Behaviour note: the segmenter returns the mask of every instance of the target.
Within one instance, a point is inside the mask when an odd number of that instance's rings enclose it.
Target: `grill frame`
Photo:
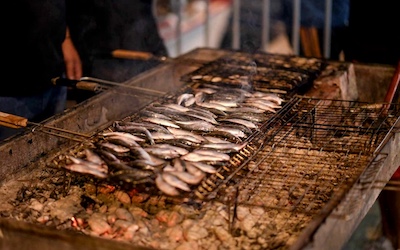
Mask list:
[[[118,95],[125,90],[114,90],[105,92],[73,109],[68,111],[64,114],[53,118],[47,121],[46,125],[58,127],[71,130],[90,134],[94,133],[100,129],[109,126],[112,121],[120,119],[132,113],[132,106],[141,107],[154,100],[151,99],[139,100],[132,100],[132,96],[137,94]],[[0,146],[0,152],[4,158],[2,156],[3,165],[1,175],[8,178],[16,178],[19,171],[26,171],[25,167],[43,164],[42,159],[43,155],[51,154],[51,152],[61,146],[64,146],[70,142],[64,139],[58,138],[37,132],[33,133],[28,130],[24,135],[12,139]],[[180,88],[179,76],[195,68],[192,66],[185,66],[177,64],[173,65],[163,65],[134,79],[127,84],[146,86],[150,83],[155,82],[163,78],[172,80],[172,84],[176,83],[175,90]],[[343,224],[343,219],[337,218],[341,216],[333,215],[326,217],[330,211],[327,211],[322,217],[313,221],[314,227],[310,226],[303,233],[298,244],[293,248],[300,247],[304,247],[304,244],[311,240],[312,235],[321,235],[320,238],[315,237],[310,246],[314,246],[328,235],[323,235],[324,230],[329,231],[328,236],[337,230],[331,225],[329,229],[323,229],[328,225],[320,223],[325,219],[329,222],[336,221],[334,224],[338,223]],[[383,154],[388,154],[378,172],[379,175],[388,176],[390,171],[394,172],[396,162],[399,162],[399,156],[394,155],[390,148],[395,148],[399,143],[398,133],[382,149]],[[18,223],[24,225],[15,231],[12,230],[12,226],[6,221],[1,220],[6,233],[12,232],[18,234],[32,228],[40,234],[39,230],[34,226]],[[206,58],[213,54],[215,59],[224,53],[223,51],[205,50],[201,49],[193,52],[194,57],[204,56]],[[162,81],[158,81],[158,85],[154,86],[155,89],[169,91],[171,86],[164,86]],[[373,198],[374,193],[380,191],[373,189],[363,193],[371,194]],[[46,241],[50,241],[48,232],[42,234]],[[360,202],[361,208],[363,202],[367,204],[370,203],[371,198]],[[79,249],[82,246],[76,246],[76,243],[68,241],[68,245],[73,245]],[[92,120],[93,124],[97,124],[91,127],[87,125],[88,120]],[[17,157],[15,152],[28,157]],[[86,236],[88,242],[96,240]],[[55,239],[51,239],[56,242],[61,243],[62,241]],[[104,107],[109,111],[105,114]],[[357,215],[351,214],[356,220]],[[344,206],[349,203],[345,201]],[[112,105],[119,106],[113,108]],[[384,177],[387,181],[389,177]],[[65,233],[60,233],[61,237]],[[390,166],[384,168],[382,166]],[[79,121],[78,123],[72,121]],[[22,154],[26,152],[29,154]]]

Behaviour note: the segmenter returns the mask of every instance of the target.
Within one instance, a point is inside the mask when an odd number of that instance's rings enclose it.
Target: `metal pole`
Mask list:
[[[206,47],[209,47],[210,45],[210,0],[205,0],[206,4],[206,12],[205,29],[205,43]]]
[[[300,34],[300,30],[301,8],[300,9],[301,4],[301,0],[293,0],[293,21],[292,26],[293,24],[292,33],[292,44],[293,50],[295,55],[299,55]]]
[[[233,3],[233,16],[232,35],[232,48],[235,49],[239,49],[240,47],[240,0],[234,0]]]
[[[178,18],[177,23],[175,28],[176,32],[176,53],[178,57],[181,53],[182,49],[182,32],[181,28],[182,18],[182,7],[181,0],[171,0],[170,5],[171,3],[171,6],[172,12],[176,14]]]
[[[323,54],[325,58],[330,58],[331,40],[331,33],[332,25],[331,27],[332,19],[332,0],[326,0],[325,3],[325,7],[324,34],[324,50]]]
[[[263,4],[262,21],[262,42],[261,47],[262,45],[262,50],[266,50],[269,44],[270,38],[270,32],[269,34],[270,28],[270,0],[263,0]]]

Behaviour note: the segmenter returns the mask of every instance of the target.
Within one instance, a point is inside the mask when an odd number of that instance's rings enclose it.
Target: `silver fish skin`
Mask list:
[[[204,121],[175,121],[178,125],[186,129],[191,130],[195,130],[200,131],[207,132],[215,130],[215,126],[208,122]]]
[[[260,113],[242,112],[238,112],[229,115],[229,118],[236,118],[248,120],[254,122],[265,122],[268,118],[268,116],[264,113]]]
[[[182,104],[187,107],[187,106],[191,106],[190,105],[186,105],[186,102],[190,103],[191,102],[187,102],[192,99],[193,101],[192,105],[194,102],[194,95],[190,93],[184,93],[180,95],[177,98],[177,103],[178,105],[182,105]]]
[[[193,96],[184,101],[183,104],[185,107],[189,107],[193,106],[194,103],[195,105],[195,99],[194,94]]]
[[[223,118],[220,120],[225,121],[238,124],[246,126],[247,128],[254,129],[258,128],[257,125],[250,121],[242,119],[234,118]]]
[[[223,100],[219,100],[213,99],[208,102],[211,103],[221,105],[227,107],[232,107],[230,108],[238,107],[238,103],[235,101]]]
[[[223,138],[212,136],[207,135],[203,137],[207,140],[207,143],[232,143],[225,138]]]
[[[184,191],[190,192],[191,190],[188,184],[177,177],[178,176],[173,175],[168,172],[162,172],[161,175],[164,181],[174,187]]]
[[[205,172],[201,170],[192,164],[194,162],[187,161],[186,164],[186,171],[191,174],[195,176],[203,176],[203,177],[205,176]]]
[[[78,163],[74,163],[66,165],[65,164],[64,168],[71,171],[85,174],[89,174],[97,177],[102,179],[107,177],[107,174],[103,172],[88,166],[89,165]]]
[[[87,148],[87,149],[84,150],[85,155],[87,160],[94,163],[101,165],[101,164],[105,164],[104,160],[96,153],[92,150]]]
[[[276,110],[268,105],[262,104],[264,103],[254,102],[248,102],[242,105],[244,105],[254,107],[261,109],[265,111],[270,111],[268,112],[276,113]]]
[[[145,128],[150,131],[155,131],[169,133],[169,131],[164,127],[160,125],[149,122],[115,122],[114,125],[118,130],[123,131],[138,131],[138,128]]]
[[[282,108],[281,106],[274,102],[269,100],[266,100],[258,98],[251,98],[245,101],[248,103],[252,103],[253,102],[268,106],[274,109],[277,109]]]
[[[281,98],[277,95],[272,93],[266,93],[257,91],[252,93],[252,97],[256,98],[260,98],[266,100],[272,101],[278,104],[279,106],[285,100]]]
[[[186,115],[188,116],[202,120],[203,120],[212,124],[213,124],[217,125],[218,123],[218,122],[215,118],[211,117],[205,116],[202,114],[201,114],[194,112],[190,111],[192,112],[187,112]]]
[[[214,94],[218,91],[216,89],[212,88],[204,87],[200,87],[202,88],[196,88],[195,91],[196,93],[209,94]]]
[[[193,137],[197,140],[201,142],[206,141],[206,139],[202,136],[195,133],[194,132],[183,129],[177,129],[175,128],[169,127],[167,128],[173,135],[178,136],[188,136]]]
[[[191,162],[191,164],[202,171],[206,173],[208,173],[212,174],[217,172],[217,169],[213,166],[212,165],[201,162]]]
[[[179,171],[182,172],[186,170],[186,162],[179,158],[174,158],[172,161],[172,167],[175,171]]]
[[[175,146],[168,144],[157,144],[149,147],[151,148],[155,148],[171,150],[175,151],[181,155],[187,154],[189,151],[186,149],[181,147]]]
[[[110,150],[118,154],[119,153],[126,153],[130,151],[130,149],[124,146],[119,145],[109,142],[103,142],[99,143],[99,146]]]
[[[182,159],[186,161],[197,162],[214,162],[227,161],[225,158],[217,155],[205,155],[200,153],[192,152],[188,153],[188,154],[181,156],[181,160]]]
[[[154,166],[158,166],[164,164],[165,162],[164,160],[157,157],[149,154],[144,148],[140,147],[135,147],[134,149],[133,147],[131,151],[139,155],[140,159],[147,161],[149,165]]]
[[[191,152],[207,156],[215,156],[221,158],[223,160],[229,160],[230,158],[230,156],[228,154],[217,152],[213,150],[203,149],[197,149]]]
[[[162,119],[169,120],[172,119],[167,116],[161,113],[149,110],[142,110],[138,113],[141,114],[143,116],[157,118]]]
[[[163,119],[156,118],[150,117],[143,117],[145,118],[141,118],[145,121],[150,122],[156,124],[162,125],[168,127],[181,128],[178,125],[171,121]]]
[[[166,106],[164,107],[170,108],[177,111],[182,112],[186,112],[190,111],[190,109],[186,107],[173,103],[168,103],[163,105]]]
[[[187,172],[174,171],[170,171],[169,173],[176,176],[177,177],[183,181],[187,183],[192,185],[196,185],[200,183],[203,179],[205,176],[204,172],[197,175],[194,175]]]
[[[227,142],[223,142],[225,143],[212,143],[202,144],[201,147],[203,148],[210,149],[223,150],[232,149],[232,151],[236,151],[237,152],[239,151],[247,145],[247,142],[246,142],[239,144]]]
[[[197,102],[196,100],[196,104],[199,106],[206,108],[214,109],[223,111],[227,112],[232,110],[232,108],[224,106],[220,104],[207,102],[199,102],[201,101]]]
[[[144,141],[143,139],[132,134],[127,132],[114,131],[112,132],[103,132],[101,135],[105,137],[118,136],[125,137],[134,141],[140,141],[140,142]]]
[[[213,118],[217,118],[219,116],[210,111],[209,110],[197,107],[192,107],[191,110],[192,111],[196,113],[202,114],[203,115],[207,117]]]
[[[264,113],[265,111],[261,109],[254,107],[238,106],[240,107],[235,108],[231,110],[231,113]]]
[[[169,184],[163,179],[161,175],[158,175],[155,180],[155,183],[158,189],[164,193],[170,196],[178,196],[180,193],[177,189]]]
[[[172,134],[168,133],[169,134],[165,133],[159,132],[153,132],[155,133],[151,133],[151,136],[153,140],[171,140],[175,138],[176,137]]]
[[[68,157],[73,163],[86,165],[86,166],[94,169],[104,173],[108,173],[108,168],[107,164],[103,161],[101,159],[101,163],[97,163],[79,158],[72,156],[68,156]]]
[[[246,134],[244,132],[239,129],[231,128],[232,127],[227,127],[217,126],[215,130],[216,130],[229,133],[236,137],[243,138],[247,137],[246,136]]]
[[[178,152],[170,148],[150,148],[146,147],[144,150],[149,153],[159,158],[166,159],[171,159],[182,156]]]

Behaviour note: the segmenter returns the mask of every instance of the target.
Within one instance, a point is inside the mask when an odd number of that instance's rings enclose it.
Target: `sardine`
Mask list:
[[[107,150],[112,150],[110,151],[116,154],[126,153],[130,151],[130,148],[124,146],[118,145],[110,142],[106,142],[105,141],[98,143],[98,145],[101,148],[105,148]]]
[[[212,165],[201,162],[191,162],[191,164],[202,171],[206,173],[210,173],[212,174],[217,172],[217,169],[213,166]]]
[[[227,156],[222,156],[214,154],[212,155],[202,154],[198,152],[191,152],[187,154],[182,156],[181,155],[181,159],[188,161],[197,162],[203,161],[204,162],[211,162],[226,161],[230,159],[229,155],[227,155],[228,158],[225,157]],[[214,153],[219,153],[215,151],[214,151]]]
[[[200,174],[196,175],[191,174],[187,172],[173,171],[169,171],[170,174],[174,175],[183,181],[189,184],[196,185],[200,183],[205,176],[205,174],[201,172]]]
[[[172,134],[168,133],[154,132],[155,133],[151,133],[151,138],[154,140],[171,140],[175,138],[176,137]]]
[[[232,143],[224,137],[224,138],[214,136],[210,136],[208,135],[203,137],[210,143]]]
[[[182,106],[178,104],[172,103],[166,103],[168,104],[164,104],[164,106],[180,112],[186,112],[190,111],[190,109],[186,107]]]
[[[260,113],[242,112],[236,112],[238,113],[233,113],[228,116],[227,118],[236,118],[248,120],[254,122],[261,122],[259,123],[265,122],[268,118],[268,116],[264,113]]]
[[[201,147],[206,149],[225,150],[230,150],[225,152],[231,152],[235,151],[237,152],[239,151],[247,145],[247,142],[246,142],[239,144],[227,142],[223,142],[225,143],[210,143],[202,144]]]
[[[71,171],[85,174],[89,174],[97,177],[102,179],[107,177],[107,174],[103,172],[98,169],[93,168],[88,166],[89,165],[78,163],[74,163],[66,165],[65,164],[64,168]]]
[[[168,172],[162,172],[161,175],[164,181],[172,186],[181,190],[189,192],[191,190],[188,184],[180,179],[176,176],[171,174]]]
[[[159,118],[160,119],[170,120],[171,119],[167,116],[161,113],[152,111],[150,110],[144,109],[146,110],[142,110],[138,113],[141,115],[147,117]]]
[[[144,150],[149,153],[163,159],[172,159],[178,157],[180,157],[182,154],[177,150],[171,147],[173,147],[173,146],[162,148],[164,147],[157,147],[157,144],[150,147],[146,147]],[[186,152],[189,152],[186,150],[185,148]]]
[[[155,180],[155,183],[158,189],[164,193],[171,196],[176,196],[180,194],[178,190],[174,187],[169,184],[163,179],[161,175],[158,175]]]
[[[190,93],[184,93],[180,95],[177,98],[177,103],[178,105],[182,105],[182,104],[187,107],[188,106],[192,106],[190,105],[194,104],[194,95]]]
[[[266,100],[272,101],[278,104],[279,106],[285,100],[281,98],[277,95],[273,93],[266,93],[258,91],[252,93],[252,96],[256,98],[260,98]]]
[[[246,135],[243,131],[239,129],[233,128],[226,126],[218,126],[214,129],[216,130],[226,132],[231,134],[236,137],[241,138],[245,138],[246,136]]]
[[[262,104],[264,103],[254,102],[248,102],[242,105],[244,105],[254,107],[261,109],[265,111],[270,111],[268,112],[276,113],[276,110],[268,105]]]
[[[211,99],[213,100],[209,100],[209,103],[212,103],[220,105],[227,107],[238,107],[238,104],[236,100],[234,101],[225,100],[221,100],[217,99],[219,100]]]
[[[232,113],[264,113],[265,111],[261,109],[254,107],[249,107],[242,106],[235,108],[229,111]]]
[[[114,125],[114,127],[120,131],[128,131],[126,132],[134,131],[138,131],[138,128],[143,127],[149,130],[149,131],[153,131],[169,133],[167,129],[164,127],[157,124],[152,123],[148,122],[115,122]]]
[[[274,109],[277,109],[282,108],[281,106],[274,102],[269,100],[266,100],[258,98],[251,98],[245,101],[248,103],[258,103],[262,105],[268,106]]]
[[[68,156],[68,157],[72,162],[77,164],[81,164],[94,169],[101,172],[106,173],[108,172],[108,167],[102,159],[100,163],[97,163],[79,158],[72,156]]]
[[[200,154],[206,156],[214,156],[226,161],[230,159],[230,156],[228,154],[224,153],[217,152],[213,150],[203,149],[197,149],[193,151],[193,153]]]
[[[151,182],[155,175],[153,171],[138,169],[132,168],[129,170],[120,170],[114,173],[110,174],[109,178],[112,180],[121,180],[127,183],[133,183],[135,184],[147,182]]]
[[[84,152],[87,160],[94,163],[101,165],[101,164],[105,164],[104,160],[96,153],[93,150],[89,149],[85,149]]]
[[[189,136],[194,138],[199,141],[206,141],[204,137],[193,132],[188,130],[182,129],[178,129],[170,127],[167,128],[173,135],[178,136]]]
[[[179,171],[182,172],[186,170],[186,161],[183,160],[179,158],[174,158],[172,161],[172,167],[175,171]]]
[[[204,121],[175,121],[178,125],[188,130],[195,130],[200,131],[207,132],[215,130],[215,126],[208,122]]]
[[[243,125],[247,127],[247,128],[254,129],[258,128],[257,125],[250,121],[242,119],[236,118],[223,118],[220,120],[229,122]]]
[[[163,119],[156,118],[150,117],[143,117],[145,118],[141,118],[145,121],[150,122],[156,124],[158,124],[168,127],[181,128],[178,125],[171,121]]]

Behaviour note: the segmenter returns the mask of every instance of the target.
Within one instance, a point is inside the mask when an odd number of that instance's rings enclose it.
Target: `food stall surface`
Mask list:
[[[399,136],[392,133],[398,124],[398,107],[394,106],[387,116],[380,115],[381,106],[356,101],[362,79],[356,78],[358,72],[370,72],[369,76],[388,78],[393,69],[364,67],[315,59],[263,54],[250,55],[238,52],[207,49],[198,49],[184,57],[211,61],[202,66],[179,63],[179,59],[153,69],[118,87],[112,88],[58,116],[47,121],[46,126],[38,127],[0,145],[2,160],[1,176],[3,180],[1,190],[3,202],[1,208],[2,239],[6,247],[21,244],[20,237],[37,237],[35,248],[56,244],[65,249],[99,247],[106,249],[113,245],[114,249],[149,248],[164,249],[207,248],[218,246],[229,249],[322,249],[338,249],[344,244],[372,205],[381,190],[372,185],[389,179],[399,161],[398,148]],[[123,140],[124,147],[113,148],[114,156],[104,152],[111,142],[121,141],[122,127],[136,123],[165,125],[171,133],[177,128],[196,131],[190,138],[189,152],[175,151],[158,164],[153,156],[157,154],[154,145],[160,144],[161,133],[145,133],[135,142]],[[211,140],[216,134],[237,145],[211,155],[200,155],[209,159],[206,165],[195,164],[196,149],[211,145],[198,142],[200,135]],[[238,122],[239,118],[247,117],[249,113],[215,105],[233,97],[242,109],[265,108],[266,112],[251,112],[251,120],[256,126],[247,123],[241,134],[226,122]],[[176,174],[181,160],[185,161],[185,170],[178,175],[190,182],[197,176],[200,181],[187,186],[176,181],[170,182],[172,173]],[[61,135],[47,129],[52,126],[81,133],[83,138]],[[104,153],[103,158],[107,164],[88,164],[91,150]],[[193,115],[201,116],[211,124],[198,127],[187,123]],[[174,119],[155,120],[148,115],[161,110]],[[276,104],[267,108],[259,98],[268,98]],[[175,135],[173,145],[183,147],[182,138]],[[189,100],[180,98],[194,96],[197,108],[192,107]],[[180,104],[179,112],[187,112],[184,117],[176,112],[176,101]],[[205,108],[212,110],[215,116],[205,114]],[[203,171],[194,173],[191,164]],[[138,162],[138,155],[148,162]],[[132,170],[126,166],[143,167]],[[150,86],[152,91],[141,90]]]

